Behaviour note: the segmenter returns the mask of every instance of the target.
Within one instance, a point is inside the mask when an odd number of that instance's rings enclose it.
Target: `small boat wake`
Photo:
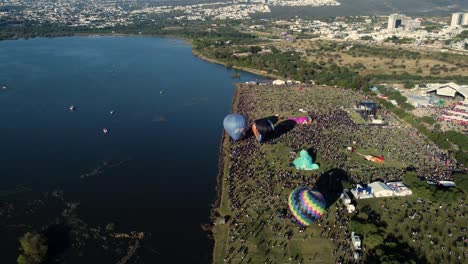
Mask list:
[[[183,104],[185,107],[189,107],[199,105],[205,103],[209,101],[209,98],[207,97],[192,97],[189,102],[187,102]]]
[[[127,159],[115,162],[105,160],[100,162],[97,167],[93,169],[93,170],[87,173],[82,174],[79,176],[82,180],[83,179],[90,177],[97,176],[103,174],[106,170],[124,165],[132,160],[133,159],[129,158]]]

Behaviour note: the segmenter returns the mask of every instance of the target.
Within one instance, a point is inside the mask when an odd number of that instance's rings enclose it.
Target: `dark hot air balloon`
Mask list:
[[[261,118],[263,119],[259,119],[255,120],[253,125],[252,126],[252,130],[258,142],[262,142],[269,135],[273,133],[274,129],[274,125],[270,119],[266,118]]]

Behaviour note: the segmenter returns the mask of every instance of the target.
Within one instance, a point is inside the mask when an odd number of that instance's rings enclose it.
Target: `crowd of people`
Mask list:
[[[456,102],[452,103],[446,103],[446,105],[442,106],[425,107],[414,110],[414,113],[419,116],[429,116],[437,122],[441,127],[443,131],[457,131],[465,133],[468,132],[468,109],[467,111],[468,104],[464,103],[459,103]]]
[[[362,95],[354,91],[320,86],[304,87],[299,91],[293,88],[266,86],[259,87],[246,85],[240,88],[236,108],[237,112],[248,117],[249,121],[268,116],[277,115],[279,123],[294,115],[304,115],[304,110],[313,120],[312,125],[297,125],[290,129],[274,132],[261,144],[252,136],[247,135],[241,142],[231,142],[227,180],[227,192],[233,214],[230,220],[229,240],[225,259],[226,263],[250,262],[275,263],[273,256],[277,259],[293,260],[297,263],[311,263],[316,256],[292,254],[288,247],[313,236],[329,239],[334,246],[331,255],[336,262],[349,263],[353,262],[353,251],[349,245],[349,215],[340,207],[333,205],[343,189],[341,181],[345,180],[350,183],[368,183],[375,180],[400,180],[408,169],[416,170],[418,174],[431,179],[450,179],[451,172],[458,165],[448,154],[421,138],[415,130],[388,116],[389,124],[385,126],[359,125],[354,123],[348,114],[356,100],[362,99]],[[317,224],[320,233],[305,232],[295,224],[291,224],[293,220],[287,209],[287,198],[290,191],[301,186],[313,187],[321,185],[321,179],[326,179],[325,187],[321,189],[331,209]],[[302,149],[307,149],[317,164],[322,168],[318,172],[304,173],[293,168],[290,163]],[[375,164],[350,151],[349,147],[356,149],[369,155],[384,155],[385,164]]]

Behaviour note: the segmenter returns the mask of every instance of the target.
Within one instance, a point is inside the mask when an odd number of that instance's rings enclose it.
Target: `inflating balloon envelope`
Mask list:
[[[319,169],[319,165],[314,163],[312,158],[306,150],[301,150],[300,155],[300,157],[295,159],[293,162],[294,166],[299,170],[314,170]]]
[[[273,122],[268,118],[261,118],[263,119],[259,119],[255,120],[252,126],[252,130],[258,142],[260,142],[264,141],[267,137],[273,133],[275,128]]]

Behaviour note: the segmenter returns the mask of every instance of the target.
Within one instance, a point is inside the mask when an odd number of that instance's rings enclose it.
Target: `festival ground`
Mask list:
[[[384,109],[378,110],[388,124],[384,126],[373,126],[354,122],[356,116],[351,114],[356,101],[365,99],[365,95],[351,90],[322,86],[295,86],[239,85],[233,105],[233,112],[245,115],[250,124],[256,119],[272,116],[278,118],[274,133],[260,144],[249,131],[241,141],[234,142],[225,135],[222,150],[222,168],[218,206],[214,211],[215,223],[213,230],[215,241],[213,263],[353,263],[350,233],[355,230],[363,239],[363,248],[361,262],[388,263],[395,260],[399,263],[461,263],[466,261],[466,247],[462,236],[466,236],[465,217],[467,210],[463,205],[466,200],[467,176],[452,172],[462,169],[447,154],[422,137],[412,128]],[[350,188],[357,183],[368,183],[376,180],[388,181],[403,180],[413,191],[413,195],[408,197],[378,198],[357,201],[356,213],[348,214],[338,197],[344,188]],[[288,196],[294,188],[303,187],[318,188],[326,198],[328,207],[326,213],[320,221],[304,229],[295,222],[288,209]],[[306,149],[320,166],[320,170],[308,171],[298,171],[291,164],[302,149]],[[435,189],[416,177],[423,176],[435,179],[455,180],[459,188],[447,190]],[[286,122],[287,118],[310,115],[314,121],[309,125],[292,125]],[[386,158],[384,164],[372,163],[355,152],[370,155],[382,155]],[[450,226],[444,224],[447,216],[454,220]],[[349,147],[357,151],[350,153]]]

